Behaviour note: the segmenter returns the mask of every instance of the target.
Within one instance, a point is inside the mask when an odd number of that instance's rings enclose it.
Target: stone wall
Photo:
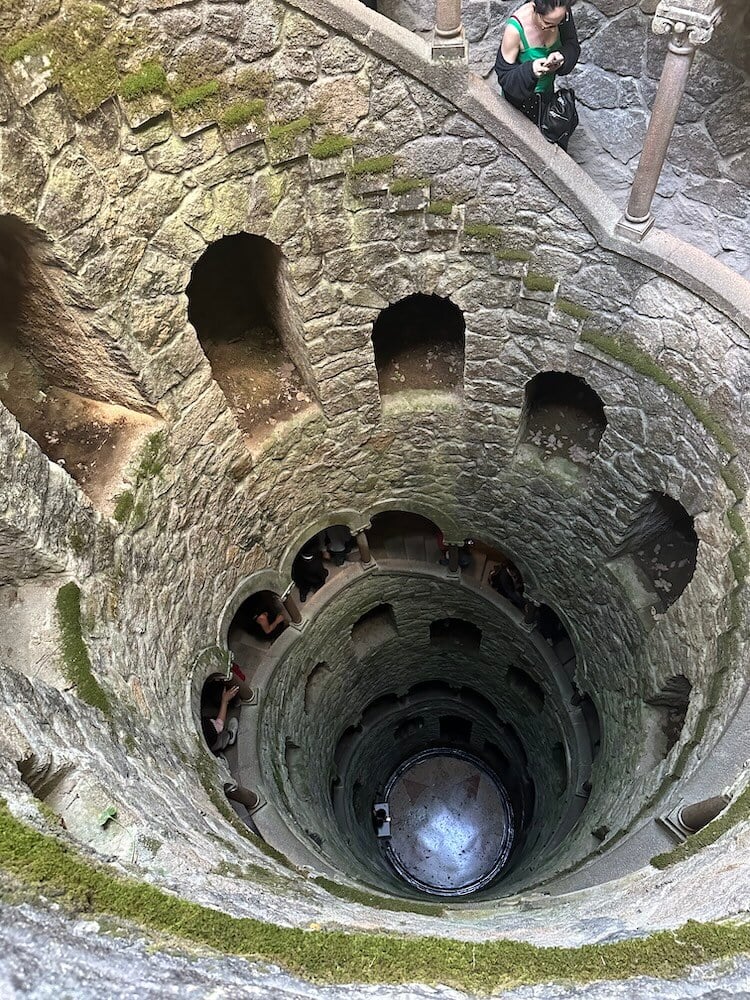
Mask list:
[[[304,536],[326,511],[434,508],[461,531],[505,548],[522,567],[530,595],[560,610],[579,648],[581,687],[595,691],[605,719],[615,719],[677,671],[689,677],[695,689],[682,745],[653,772],[629,782],[642,748],[636,709],[627,738],[630,771],[614,758],[603,768],[595,810],[611,808],[624,825],[663,783],[696,767],[691,740],[707,752],[744,693],[743,659],[727,659],[728,636],[745,635],[740,595],[744,537],[741,466],[747,451],[747,291],[737,278],[677,241],[658,233],[637,248],[614,237],[616,213],[575,165],[525,129],[480,83],[427,63],[420,40],[340,0],[253,1],[252,19],[243,4],[143,5],[134,11],[152,47],[129,56],[131,71],[157,51],[170,71],[196,52],[236,104],[239,69],[271,74],[265,110],[286,131],[226,125],[223,104],[166,110],[164,94],[138,105],[116,97],[81,115],[32,59],[14,61],[2,84],[4,178],[2,210],[43,230],[85,294],[88,330],[117,346],[111,353],[164,423],[160,445],[121,471],[131,510],[117,522],[96,512],[65,472],[53,466],[3,411],[1,517],[10,540],[7,578],[22,587],[23,573],[48,569],[74,576],[82,587],[83,633],[95,674],[115,702],[112,721],[74,695],[16,673],[13,650],[3,649],[4,791],[19,814],[39,818],[14,761],[69,754],[103,789],[90,797],[83,844],[135,866],[158,884],[214,906],[287,924],[321,921],[363,926],[374,920],[367,908],[335,899],[297,873],[288,874],[236,835],[195,781],[196,737],[185,705],[195,659],[216,641],[217,622],[230,595],[253,572],[284,567],[290,539]],[[250,453],[188,321],[185,291],[193,265],[210,242],[239,230],[264,235],[280,246],[303,324],[299,337],[322,409],[282,423]],[[467,317],[464,394],[398,394],[381,402],[369,334],[380,308],[414,291],[449,295]],[[668,492],[694,516],[700,541],[695,578],[663,617],[644,609],[608,567],[648,491]],[[526,382],[545,369],[583,376],[603,401],[609,424],[590,467],[550,466],[515,450]],[[748,869],[716,874],[721,860],[712,852],[690,865],[693,898],[640,918],[640,888],[618,887],[618,929],[628,933],[740,908]],[[378,912],[378,926],[447,935],[523,934],[538,941],[538,926],[515,916],[491,929]],[[588,940],[590,914],[609,917],[612,904],[591,894],[559,932],[559,940]],[[115,799],[138,843],[96,832],[95,813]],[[269,891],[221,874],[220,862],[261,866],[273,883]],[[334,131],[354,143],[335,158],[312,156],[312,142]],[[352,170],[353,163],[391,153],[378,172]],[[669,879],[651,870],[643,880],[661,896]],[[29,563],[18,536],[45,559]],[[70,211],[49,212],[51,193]]]
[[[656,224],[691,242],[745,276],[750,275],[750,256],[747,251],[750,216],[747,193],[750,163],[742,139],[750,124],[750,65],[746,40],[750,29],[743,0],[731,0],[711,42],[698,49],[654,204]],[[573,9],[583,49],[579,66],[564,82],[575,89],[582,123],[569,146],[569,153],[623,210],[641,150],[668,40],[650,32],[652,4],[639,4],[637,0],[580,0]],[[515,0],[463,0],[463,20],[469,45],[470,69],[496,84],[493,68],[506,17],[521,4]],[[380,0],[379,11],[411,30],[427,36],[434,26],[434,0]]]

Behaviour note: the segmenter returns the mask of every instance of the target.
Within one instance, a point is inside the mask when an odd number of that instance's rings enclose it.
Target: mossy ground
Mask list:
[[[69,682],[75,686],[77,694],[82,700],[99,709],[106,715],[111,715],[111,706],[109,700],[93,674],[88,652],[82,638],[80,600],[80,590],[74,582],[70,582],[59,589],[56,599],[56,610],[61,639],[62,659],[62,669]]]
[[[480,943],[368,933],[320,930],[312,931],[273,925],[249,918],[240,918],[175,897],[152,885],[118,876],[85,860],[59,840],[22,824],[3,803],[0,807],[0,867],[28,885],[82,913],[104,914],[224,952],[276,964],[316,982],[408,983],[445,984],[458,989],[488,993],[523,985],[555,981],[586,983],[598,980],[619,980],[640,975],[672,977],[693,966],[750,951],[750,925],[688,923],[676,931],[660,932],[646,938],[572,948],[552,948],[505,940]]]

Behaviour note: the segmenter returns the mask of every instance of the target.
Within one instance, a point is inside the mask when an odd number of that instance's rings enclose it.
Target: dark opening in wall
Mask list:
[[[224,237],[209,246],[194,266],[188,287],[188,315],[211,366],[213,375],[225,395],[241,429],[250,443],[260,440],[273,426],[314,403],[312,383],[290,297],[284,259],[279,247],[264,237],[241,233]]]
[[[234,616],[228,630],[228,644],[230,649],[241,662],[246,662],[246,657],[254,652],[267,646],[274,641],[287,628],[287,618],[279,595],[269,590],[261,590],[251,595],[243,601]]]
[[[661,730],[664,740],[662,755],[666,756],[679,740],[683,729],[689,705],[692,686],[688,678],[681,674],[677,674],[670,677],[656,694],[646,699],[646,704],[659,709]]]
[[[512,665],[508,670],[506,676],[509,685],[519,696],[527,707],[533,712],[537,714],[543,710],[545,701],[544,691],[538,683],[525,671]]]
[[[425,722],[423,716],[413,716],[406,719],[397,726],[394,731],[394,738],[398,740],[406,739],[415,735],[424,728]]]
[[[566,372],[544,372],[537,375],[527,384],[519,438],[520,443],[537,449],[544,460],[561,457],[587,467],[596,455],[607,423],[602,402],[596,392],[581,378]]]
[[[423,389],[460,390],[463,384],[465,322],[461,310],[447,298],[432,294],[416,293],[396,302],[382,311],[374,323],[372,338],[381,396],[403,390]]]
[[[352,627],[351,638],[357,654],[361,655],[395,637],[397,633],[394,613],[391,604],[381,604],[362,615]]]
[[[101,341],[90,334],[78,320],[73,307],[64,304],[59,272],[43,262],[43,243],[29,228],[10,216],[0,216],[0,401],[15,416],[23,430],[34,439],[49,459],[65,468],[98,507],[110,514],[122,484],[123,471],[147,435],[159,429],[160,422],[144,411],[149,408],[134,384],[133,372],[126,371],[123,361],[112,357]]]
[[[449,715],[451,716],[441,716],[439,720],[439,733],[440,739],[452,743],[470,744],[471,740],[472,725],[471,721],[458,716]]]
[[[564,745],[560,741],[553,745],[550,761],[556,784],[557,790],[561,795],[565,790],[569,781],[568,764],[568,760]]]
[[[480,648],[482,633],[480,628],[473,623],[462,619],[454,618],[447,618],[434,621],[430,624],[430,642],[434,645],[446,645],[475,650]]]
[[[581,692],[573,681],[572,687],[574,692],[571,702],[581,708],[589,736],[591,747],[592,759],[596,757],[600,749],[601,743],[601,723],[598,711],[595,704],[589,694]]]
[[[443,556],[437,540],[442,539],[442,534],[436,524],[426,517],[408,512],[395,510],[382,512],[372,516],[371,527],[367,533],[371,549],[376,556],[394,559],[408,559],[420,562],[436,563]]]
[[[696,566],[698,542],[693,519],[679,502],[663,493],[652,492],[638,511],[623,541],[615,553],[615,558],[625,556],[630,558],[646,588],[654,594],[654,605],[658,611],[664,612],[678,599],[692,578]]]

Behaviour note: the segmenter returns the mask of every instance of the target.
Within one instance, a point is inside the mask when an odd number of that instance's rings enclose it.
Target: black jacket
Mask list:
[[[533,61],[509,63],[503,58],[501,46],[497,54],[495,70],[505,98],[515,106],[520,108],[533,94],[538,81],[533,73]],[[564,61],[561,68],[556,71],[556,75],[568,75],[575,66],[580,56],[580,45],[572,13],[570,10],[567,16],[560,26],[560,39]]]

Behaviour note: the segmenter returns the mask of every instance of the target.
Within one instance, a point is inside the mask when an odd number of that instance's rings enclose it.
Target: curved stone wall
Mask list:
[[[226,128],[223,105],[188,114],[152,94],[144,107],[117,97],[82,114],[30,57],[13,60],[2,81],[4,178],[3,212],[37,225],[65,265],[65,299],[164,423],[122,472],[112,520],[3,413],[2,542],[4,597],[45,618],[50,642],[57,628],[54,587],[35,583],[77,581],[82,611],[59,622],[78,641],[49,672],[38,668],[33,644],[7,630],[2,646],[3,790],[15,813],[40,825],[39,798],[63,817],[71,840],[95,856],[116,857],[159,886],[220,909],[286,925],[372,926],[373,913],[267,858],[220,815],[221,776],[197,745],[188,692],[194,673],[223,661],[215,646],[254,572],[279,591],[287,588],[294,544],[346,509],[355,529],[385,507],[435,513],[450,542],[471,535],[507,551],[523,571],[529,595],[558,609],[579,651],[576,683],[597,701],[605,736],[586,816],[604,818],[612,833],[638,830],[711,766],[709,750],[742,715],[745,540],[743,486],[746,426],[748,290],[732,273],[663,233],[635,248],[613,235],[617,214],[575,164],[524,130],[481,83],[427,62],[421,42],[348,2],[267,1],[253,20],[232,4],[136,11],[151,46],[129,56],[123,74],[157,51],[171,71],[186,52],[199,51],[223,85],[234,87],[239,68],[271,73],[267,116],[291,130]],[[284,421],[250,451],[187,321],[186,287],[194,264],[210,242],[241,230],[268,237],[287,259],[288,292],[300,318],[289,348],[308,373],[321,407]],[[451,297],[467,320],[464,392],[379,395],[370,335],[379,310],[414,291]],[[544,915],[561,942],[586,942],[591,919],[620,912],[614,932],[630,935],[696,918],[713,919],[740,909],[748,875],[742,862],[728,875],[719,846],[685,863],[691,899],[676,892],[660,911],[642,903],[646,889],[663,899],[671,878],[656,871],[566,906],[565,928],[551,899]],[[526,384],[550,369],[582,376],[603,401],[608,424],[596,456],[586,467],[516,448]],[[668,612],[660,616],[615,556],[649,492],[672,496],[694,518],[699,544],[694,578]],[[694,690],[680,743],[660,762],[647,756],[646,731],[654,722],[643,703],[677,673],[687,677]],[[470,939],[509,934],[540,942],[535,920],[498,913],[492,927],[379,910],[377,926]],[[337,158],[313,156],[312,143],[332,131],[353,141]],[[569,864],[595,848],[587,824],[566,846]],[[87,705],[86,657],[108,700]],[[709,782],[735,781],[743,758],[735,746],[732,768]],[[361,168],[363,159],[392,154],[374,173]],[[310,617],[300,638],[313,640],[323,625]],[[112,804],[122,825],[96,820]],[[230,876],[238,865],[251,881]]]

